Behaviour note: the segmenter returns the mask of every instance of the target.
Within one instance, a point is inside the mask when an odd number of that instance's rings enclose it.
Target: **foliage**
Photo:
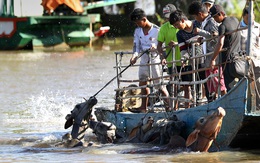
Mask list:
[[[254,12],[255,14],[255,20],[258,22],[260,22],[260,0],[256,1],[255,2]]]
[[[249,0],[215,0],[216,5],[217,4],[221,4],[226,12],[227,15],[230,16],[234,16],[241,20],[242,16],[242,11],[246,4]],[[175,5],[178,9],[180,9],[185,12],[188,17],[192,19],[194,18],[189,17],[188,13],[187,12],[189,5],[195,0],[175,0],[177,1],[169,0],[155,0],[157,8],[157,13],[158,11],[157,17],[161,15],[162,15],[162,9],[166,4],[171,3]],[[253,0],[254,2],[254,6],[255,20],[258,22],[260,22],[260,0]],[[200,1],[202,0],[197,0]]]
[[[242,0],[244,1],[238,0],[230,0],[232,1],[226,0],[216,0],[217,5],[218,4],[221,4],[226,12],[227,15],[230,16],[234,16],[241,20],[243,8],[247,5],[248,5],[249,0]],[[254,0],[254,7],[255,19],[258,23],[260,20],[260,0]]]

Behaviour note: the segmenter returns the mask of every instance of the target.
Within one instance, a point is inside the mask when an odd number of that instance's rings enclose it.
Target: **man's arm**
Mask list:
[[[220,35],[222,36],[219,36],[217,44],[215,48],[211,62],[210,67],[214,68],[215,64],[216,66],[216,62],[215,62],[217,57],[222,49],[222,48],[224,44],[225,35]]]
[[[133,54],[131,60],[130,58],[130,62],[132,65],[136,63],[138,55],[140,51],[140,45],[138,37],[138,28],[136,28],[134,34],[133,50]]]
[[[161,59],[163,59],[163,47],[162,49],[163,42],[159,41],[158,40],[157,49],[160,55]]]

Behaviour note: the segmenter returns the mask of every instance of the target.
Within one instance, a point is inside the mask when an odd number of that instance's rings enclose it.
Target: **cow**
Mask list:
[[[116,137],[116,126],[113,124],[109,122],[100,122],[95,120],[91,114],[90,118],[89,123],[88,122],[90,128],[94,131],[92,132],[97,136],[98,142],[99,140],[102,144],[109,143],[113,143],[115,141]]]
[[[145,141],[143,139],[145,134],[152,129],[154,121],[153,117],[150,117],[150,116],[146,119],[142,119],[140,123],[135,127],[133,128],[129,134],[127,139],[126,142],[131,143],[140,143]]]
[[[186,146],[191,148],[192,152],[193,151],[207,152],[210,147],[220,131],[222,124],[222,122],[223,118],[226,114],[225,110],[221,107],[218,107],[218,109],[208,116],[199,118],[195,124],[194,131],[191,133],[189,135],[186,141]]]

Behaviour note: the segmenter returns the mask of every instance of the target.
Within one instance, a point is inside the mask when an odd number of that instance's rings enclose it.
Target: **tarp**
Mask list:
[[[52,13],[58,6],[64,4],[71,8],[72,10],[76,12],[81,13],[83,12],[83,7],[81,5],[80,0],[42,0],[42,4],[41,4],[48,13]]]

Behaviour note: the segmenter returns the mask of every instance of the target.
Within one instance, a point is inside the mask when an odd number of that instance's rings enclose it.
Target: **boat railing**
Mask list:
[[[143,86],[139,86],[135,85],[134,87],[128,86],[123,87],[122,88],[121,83],[137,83],[141,81],[137,79],[122,79],[122,76],[118,76],[117,80],[118,86],[118,88],[114,90],[117,92],[131,91],[132,90],[150,88],[158,87],[158,86],[177,85],[179,89],[181,85],[182,86],[187,85],[192,85],[191,90],[192,88],[191,92],[193,97],[192,99],[188,99],[181,97],[177,97],[180,96],[174,97],[164,97],[160,96],[159,98],[161,99],[168,98],[177,101],[185,102],[189,102],[193,104],[194,107],[198,104],[197,99],[197,90],[196,92],[197,85],[201,85],[205,83],[212,78],[217,76],[218,78],[221,74],[212,74],[210,75],[206,78],[202,80],[197,80],[196,82],[196,73],[210,69],[212,68],[207,67],[201,68],[197,68],[198,62],[197,60],[213,54],[213,52],[205,54],[202,54],[196,55],[195,50],[193,49],[192,53],[188,59],[191,63],[192,69],[191,71],[181,72],[182,73],[175,72],[170,75],[168,75],[162,74],[162,76],[155,78],[149,77],[147,80],[149,84]],[[126,65],[122,65],[122,59],[124,55],[129,55],[133,53],[128,51],[126,52],[115,52],[116,56],[116,66],[113,68],[116,68],[117,72],[117,74],[119,74],[122,68],[127,67]],[[145,97],[154,98],[158,97],[158,94],[151,92],[151,94],[147,95],[136,94],[134,95],[120,96],[118,92],[116,99],[119,100],[135,98],[143,98]],[[188,74],[192,74],[193,76],[192,81],[181,81],[177,78],[182,75],[186,75]],[[148,63],[144,65],[137,64],[130,66],[132,67],[147,66],[157,65],[161,65],[161,63]],[[188,40],[194,49],[195,45],[199,43],[197,43],[197,39],[192,39],[194,40]],[[228,33],[226,34],[232,34],[230,33],[236,32],[247,29],[247,27],[243,27],[245,28],[239,28],[235,30]],[[182,59],[180,60],[174,60],[170,62],[165,63],[167,64],[173,64],[184,61]],[[152,84],[152,81],[157,80],[159,79],[163,80],[161,82],[156,84]],[[208,41],[212,39],[215,39],[220,36],[215,36],[209,39],[204,39],[201,41]],[[222,51],[227,51],[227,49],[222,49]],[[218,66],[218,67],[223,65],[220,64],[216,65]],[[221,63],[224,64],[226,63]]]
[[[137,79],[136,80],[130,79],[122,79],[122,76],[119,76],[117,80],[118,82],[118,88],[114,90],[117,92],[121,92],[134,90],[139,89],[151,88],[170,85],[172,84],[177,85],[183,86],[184,85],[194,85],[203,84],[213,77],[218,76],[218,74],[213,74],[209,76],[205,79],[197,81],[193,80],[194,81],[186,81],[172,80],[169,78],[182,75],[191,74],[198,73],[196,72],[204,71],[211,68],[202,68],[198,69],[195,69],[191,71],[179,73],[176,72],[171,75],[162,75],[161,77],[153,78],[151,77],[147,79],[147,80],[149,84],[142,86],[137,86],[137,85],[133,87],[129,86],[130,87],[120,87],[121,83],[136,83],[141,81]],[[196,98],[188,99],[187,99],[183,97],[162,97],[161,95],[159,98],[157,93],[151,92],[151,94],[147,95],[139,95],[141,94],[122,96],[117,96],[116,98],[117,100],[121,100],[135,98],[143,98],[147,97],[152,98],[156,98],[163,99],[167,98],[176,101],[194,103],[192,104],[196,103]],[[117,73],[121,72],[121,68],[126,67],[126,66],[121,65],[122,58],[122,55],[127,54],[133,54],[130,52],[115,52],[115,54],[120,55],[120,59],[117,58],[117,66],[113,67],[117,69]],[[146,66],[156,65],[160,65],[162,63],[152,63],[154,64],[139,65],[141,64],[133,65],[133,67]],[[188,59],[190,60],[194,60],[203,57],[205,57],[205,55],[201,55],[199,56],[195,56]],[[162,81],[161,82],[156,84],[151,82],[158,79],[162,79]],[[182,60],[175,61],[169,62],[170,63],[178,62]],[[195,93],[193,94],[197,94],[195,89],[191,91]],[[206,55],[211,55],[211,53],[210,53]]]

